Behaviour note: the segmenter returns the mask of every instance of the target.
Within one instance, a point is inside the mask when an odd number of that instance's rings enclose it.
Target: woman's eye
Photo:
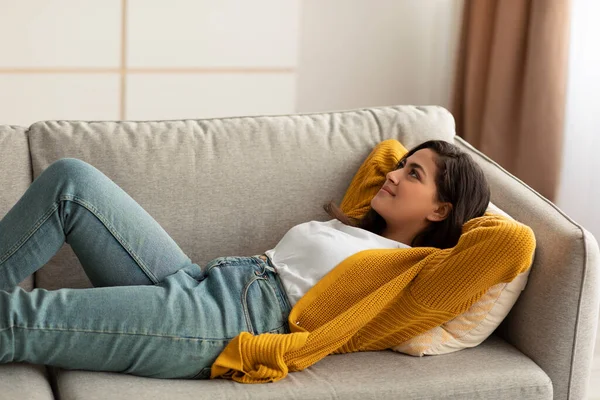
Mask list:
[[[401,160],[397,165],[396,169],[400,169],[404,168],[406,164],[406,160]],[[414,168],[410,170],[409,175],[415,177],[413,178],[419,179],[419,176],[415,169]]]

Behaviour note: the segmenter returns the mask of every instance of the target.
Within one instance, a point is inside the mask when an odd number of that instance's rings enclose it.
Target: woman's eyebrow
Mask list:
[[[410,162],[408,165],[409,169],[411,167],[416,169],[420,169],[425,177],[426,175],[427,177],[427,173],[426,173],[424,168],[419,164],[414,162]]]

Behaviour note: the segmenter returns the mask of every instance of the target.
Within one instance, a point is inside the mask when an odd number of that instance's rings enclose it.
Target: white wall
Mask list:
[[[222,0],[217,2],[206,0],[0,0],[0,124],[28,125],[42,119],[85,119],[89,120],[202,118],[232,115],[276,114],[395,104],[439,104],[448,106],[452,79],[462,0]]]
[[[580,223],[600,241],[600,207],[598,206],[600,198],[600,159],[598,155],[600,147],[600,47],[597,42],[600,37],[600,26],[596,17],[600,14],[600,2],[593,0],[573,0],[572,5],[570,46],[564,148],[560,185],[556,203],[570,216]]]
[[[454,79],[456,54],[462,18],[463,1],[433,0],[303,0],[302,5],[302,16],[298,73],[298,94],[297,109],[301,112],[399,104],[436,104],[449,107],[451,88]]]
[[[295,108],[300,0],[221,0],[217,2],[208,0],[32,0],[21,1],[0,0],[0,124],[14,124],[27,125],[41,119],[168,119],[214,117],[230,115],[294,112]]]

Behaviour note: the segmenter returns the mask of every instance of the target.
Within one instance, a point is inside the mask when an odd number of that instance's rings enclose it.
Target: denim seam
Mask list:
[[[205,274],[208,275],[209,271],[210,271],[215,268],[225,267],[228,266],[232,265],[230,259],[233,258],[247,258],[251,259],[253,257],[244,257],[230,256],[228,257],[219,257],[219,261],[214,262],[214,261],[209,262],[205,271]],[[256,260],[251,260],[255,266],[261,267],[262,266],[255,261]],[[264,266],[263,268],[263,273],[264,271]],[[225,258],[227,259],[222,259]]]
[[[249,288],[252,284],[253,283],[261,278],[257,277],[253,277],[244,287],[244,288],[241,294],[241,299],[242,307],[246,321],[248,331],[253,333],[256,334],[251,321],[247,302],[247,293],[249,289]]]
[[[21,247],[37,230],[56,210],[58,207],[56,201],[38,220],[27,234],[23,236],[23,238],[10,248],[4,256],[0,260],[0,265],[9,258],[21,248]]]
[[[282,317],[284,321],[287,321],[287,317],[289,315],[289,311],[287,315],[286,314],[285,310],[291,310],[292,308],[287,297],[287,293],[284,287],[279,274],[278,273],[270,258],[268,256],[266,261],[262,260],[270,267],[270,269],[273,275],[273,282],[272,286],[277,286],[272,288],[275,291],[282,310]]]
[[[210,371],[213,369],[210,367],[207,367],[203,368],[195,375],[191,378],[192,380],[197,379],[201,376],[205,375],[206,370]]]
[[[267,261],[260,258],[253,258],[254,262],[262,269],[262,273],[271,288],[280,307],[282,320],[285,322],[283,326],[287,325],[287,319],[288,315],[285,310],[291,310],[291,307],[286,297],[287,295],[274,266],[273,267],[271,259],[267,257]],[[269,279],[269,275],[267,274],[267,270],[272,273],[272,279]]]
[[[267,332],[272,333],[276,332],[274,331],[279,331],[281,329],[286,327],[287,325],[288,324],[284,322],[284,324],[280,325],[280,326],[269,331]]]
[[[257,334],[254,329],[249,312],[247,301],[247,293],[252,283],[261,280],[265,281],[268,286],[273,293],[281,312],[283,324],[266,332],[270,332],[278,330],[287,326],[287,319],[278,294],[276,289],[266,273],[268,264],[263,260],[252,257],[239,257],[242,258],[248,258],[252,264],[260,269],[260,271],[255,271],[255,276],[249,282],[245,284],[243,289],[240,295],[240,299],[248,331]],[[231,265],[229,262],[230,260],[225,259],[214,262],[211,262],[205,272],[207,276],[212,269]],[[239,258],[232,255],[232,257],[220,257],[223,258]]]
[[[277,282],[278,277],[274,275],[272,283],[270,279],[268,281],[276,297],[280,307],[281,311],[282,320],[287,322],[287,317],[289,313],[286,314],[286,310],[291,309],[289,303],[285,297],[286,295],[284,291],[285,289],[281,287],[279,282]],[[277,274],[275,272],[272,274]]]
[[[281,292],[277,290],[277,282],[273,282],[269,279],[266,279],[267,282],[269,286],[273,292],[275,299],[276,299],[280,309],[281,313],[281,317],[283,321],[287,321],[285,310],[286,305],[284,301],[281,297]],[[276,279],[275,277],[272,279]]]
[[[217,261],[219,262],[215,263],[206,269],[205,274],[208,275],[208,274],[212,269],[229,265],[227,261]]]
[[[210,261],[207,265],[205,272],[206,276],[212,269],[217,268],[224,267],[232,265],[231,263],[231,259],[244,258],[251,258],[249,257],[248,257],[226,256],[228,257],[220,257],[217,259]],[[219,261],[214,261],[217,260]]]
[[[154,284],[158,284],[160,282],[157,278],[149,269],[146,265],[125,240],[110,223],[99,211],[95,206],[84,199],[75,195],[67,194],[65,195],[61,195],[59,199],[64,200],[72,201],[81,205],[97,217],[105,226],[112,235],[119,243],[130,255],[140,268]]]
[[[117,334],[121,335],[144,336],[155,337],[167,339],[187,340],[194,341],[226,342],[230,341],[235,338],[213,338],[191,337],[178,336],[170,335],[150,334],[130,332],[112,331],[93,330],[83,329],[56,328],[44,327],[33,327],[14,325],[13,326],[1,329],[0,332],[15,329],[40,330],[55,331],[59,331],[81,333]]]
[[[256,334],[259,333],[254,331],[253,326],[251,322],[248,310],[247,300],[247,292],[250,288],[251,284],[259,280],[263,280],[271,291],[277,302],[280,312],[282,318],[283,324],[275,328],[268,331],[269,332],[276,330],[278,330],[287,325],[285,314],[281,306],[277,293],[275,289],[267,277],[260,276],[255,278],[246,285],[242,296],[243,308],[245,315],[247,318],[247,322],[249,326],[250,331]]]

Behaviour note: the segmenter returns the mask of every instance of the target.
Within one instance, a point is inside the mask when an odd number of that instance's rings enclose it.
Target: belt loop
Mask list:
[[[276,272],[274,268],[272,267],[267,263],[268,264],[264,267],[268,270],[269,270],[274,273]]]
[[[276,272],[275,268],[271,265],[270,259],[265,255],[264,254],[259,256],[259,258],[263,260],[266,264],[265,268],[270,271],[275,273]]]

